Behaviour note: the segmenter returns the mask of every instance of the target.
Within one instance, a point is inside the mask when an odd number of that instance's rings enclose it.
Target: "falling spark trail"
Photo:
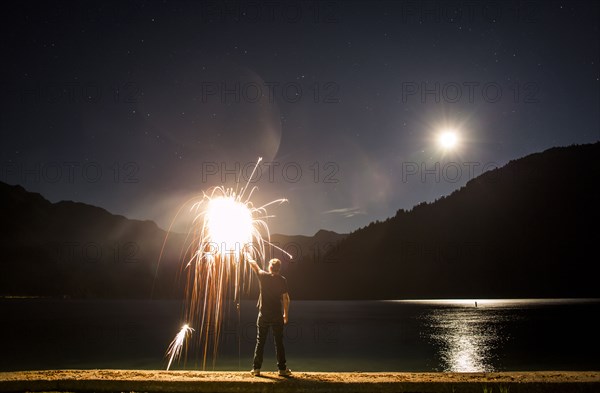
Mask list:
[[[167,367],[168,371],[170,367],[174,358],[176,359],[180,358],[183,345],[186,337],[191,334],[194,329],[185,324],[180,331],[176,336],[169,346],[167,351],[167,355],[170,355],[169,360]]]

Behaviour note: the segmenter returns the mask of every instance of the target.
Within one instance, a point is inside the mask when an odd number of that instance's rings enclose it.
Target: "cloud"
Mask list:
[[[343,208],[328,210],[321,213],[324,214],[333,214],[340,215],[346,218],[350,218],[357,215],[362,215],[366,214],[366,212],[360,208],[356,207],[346,207],[348,208]]]

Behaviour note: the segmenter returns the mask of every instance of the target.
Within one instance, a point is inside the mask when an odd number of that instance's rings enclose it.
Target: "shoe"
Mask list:
[[[260,376],[260,369],[252,369],[251,372],[252,375],[255,376]]]
[[[281,376],[288,377],[292,375],[291,369],[287,368],[283,370],[279,370],[279,376]]]

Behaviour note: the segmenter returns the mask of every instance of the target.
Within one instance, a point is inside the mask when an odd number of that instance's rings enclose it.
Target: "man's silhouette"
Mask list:
[[[272,328],[274,338],[277,360],[277,364],[280,376],[290,376],[291,372],[286,365],[285,351],[283,341],[283,327],[288,321],[288,315],[290,301],[286,278],[280,275],[281,265],[281,260],[274,258],[269,261],[268,272],[261,269],[256,261],[252,259],[247,255],[247,259],[251,267],[257,275],[259,281],[260,293],[257,307],[259,311],[257,322],[257,339],[254,356],[253,363],[252,375],[259,376],[262,365],[264,348],[269,329]]]

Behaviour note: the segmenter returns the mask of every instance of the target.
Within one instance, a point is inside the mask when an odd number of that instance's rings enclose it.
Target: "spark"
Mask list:
[[[167,367],[168,371],[170,367],[174,358],[179,359],[181,355],[182,348],[186,337],[191,334],[193,330],[188,324],[184,324],[182,328],[171,343],[167,351],[167,355],[169,355],[169,361]]]
[[[241,292],[250,289],[252,274],[246,259],[265,260],[265,245],[269,245],[285,253],[291,258],[290,254],[270,243],[270,233],[266,220],[272,216],[268,216],[266,208],[271,205],[285,203],[287,199],[278,199],[256,208],[250,199],[258,187],[249,188],[249,181],[238,191],[239,179],[236,188],[215,187],[204,193],[201,199],[193,204],[190,210],[194,218],[188,234],[188,241],[184,258],[184,268],[187,272],[186,299],[184,310],[184,317],[188,324],[198,327],[197,342],[203,354],[202,361],[204,370],[208,355],[212,350],[213,368],[216,360],[221,328],[227,300],[233,298],[239,311]],[[178,358],[187,335],[180,331],[171,344],[167,353],[171,355],[171,359]],[[262,158],[259,158],[249,179],[251,180]]]

